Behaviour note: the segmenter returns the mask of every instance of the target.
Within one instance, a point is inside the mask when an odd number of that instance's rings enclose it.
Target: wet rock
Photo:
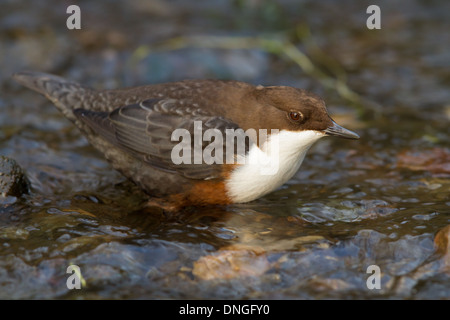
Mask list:
[[[443,257],[443,268],[446,273],[450,273],[450,240],[449,242],[450,234],[450,225],[447,225],[447,226],[440,230],[436,235],[434,241],[435,246],[436,250],[437,253],[442,255]]]
[[[28,192],[29,188],[28,182],[26,177],[23,171],[16,161],[10,158],[4,156],[0,156],[0,198],[15,197],[19,197],[23,194]]]
[[[445,148],[435,148],[425,151],[417,152],[413,152],[409,151],[403,152],[398,155],[398,167],[405,168],[415,171],[427,171],[438,174],[441,173],[450,174],[450,150]]]
[[[323,278],[313,276],[309,283],[316,291],[338,291],[347,290],[352,288],[351,284],[341,279]]]
[[[239,245],[232,245],[222,249],[215,254],[202,257],[194,263],[193,272],[194,275],[203,280],[226,279],[231,279],[244,276],[259,276],[265,273],[270,267],[269,261],[267,259],[264,249],[255,246]]]

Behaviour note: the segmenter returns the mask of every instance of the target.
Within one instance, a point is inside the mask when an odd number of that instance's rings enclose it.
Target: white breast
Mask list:
[[[263,196],[279,187],[291,178],[298,170],[308,150],[316,141],[325,136],[325,134],[318,131],[309,130],[298,132],[286,131],[282,130],[276,135],[272,134],[266,143],[259,148],[256,144],[253,145],[246,157],[246,162],[234,170],[226,184],[229,197],[236,203],[248,202]]]

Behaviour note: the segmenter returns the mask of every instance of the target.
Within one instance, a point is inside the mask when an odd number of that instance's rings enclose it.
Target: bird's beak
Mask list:
[[[333,125],[323,131],[328,135],[339,137],[347,139],[360,139],[359,135],[354,132],[344,128],[339,125],[333,121]]]

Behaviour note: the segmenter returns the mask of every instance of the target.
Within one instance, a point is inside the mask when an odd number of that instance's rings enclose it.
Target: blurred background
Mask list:
[[[450,26],[448,1],[401,0],[397,1],[220,0],[184,1],[177,0],[87,1],[0,1],[0,152],[2,169],[0,215],[0,298],[357,298],[449,298],[450,172]],[[11,74],[25,69],[57,74],[96,88],[108,89],[194,78],[234,79],[262,85],[287,85],[307,89],[323,97],[334,120],[361,135],[359,142],[324,139],[311,150],[297,175],[279,190],[248,205],[191,210],[169,219],[156,209],[141,209],[146,197],[111,168],[49,101],[11,81]],[[78,264],[87,284],[85,290],[69,291],[65,284],[68,263]],[[368,290],[366,267],[372,264],[381,266],[382,290]],[[66,7],[74,4],[81,8],[81,30],[68,30]],[[366,7],[374,4],[381,8],[381,30],[368,30]],[[26,187],[4,189],[8,178]]]

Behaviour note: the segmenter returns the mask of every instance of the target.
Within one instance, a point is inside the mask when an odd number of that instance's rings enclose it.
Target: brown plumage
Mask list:
[[[223,204],[234,202],[228,190],[227,180],[238,165],[234,164],[174,164],[171,158],[171,151],[179,142],[170,140],[174,129],[183,128],[193,134],[195,121],[201,121],[203,131],[213,128],[223,133],[228,129],[256,129],[275,129],[295,132],[309,131],[355,139],[357,135],[335,124],[328,114],[325,104],[321,98],[304,90],[288,87],[262,87],[236,81],[206,80],[192,80],[122,89],[97,91],[53,75],[31,72],[22,72],[14,75],[16,81],[44,95],[55,104],[60,111],[79,128],[93,146],[103,153],[112,166],[133,181],[152,197],[162,198],[164,202],[176,203],[176,207],[188,205]],[[258,141],[247,141],[246,154],[253,145],[258,145]],[[202,141],[202,150],[210,143]]]

